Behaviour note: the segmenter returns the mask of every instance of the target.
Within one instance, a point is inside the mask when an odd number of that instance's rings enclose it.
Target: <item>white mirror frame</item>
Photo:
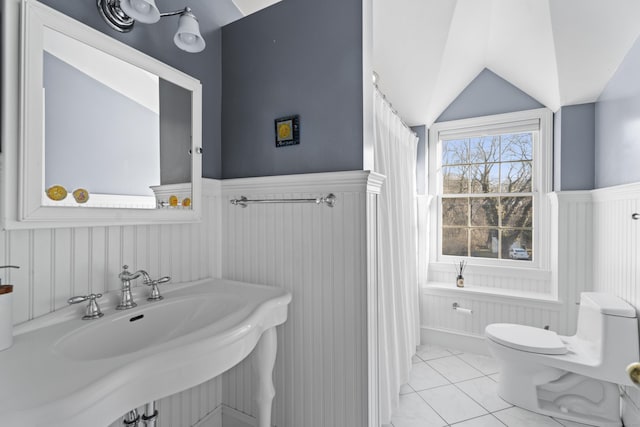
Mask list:
[[[34,0],[8,0],[4,2],[3,21],[3,95],[2,168],[2,214],[4,229],[21,229],[171,223],[184,223],[200,221],[203,202],[201,196],[202,91],[200,81]],[[130,63],[184,88],[192,93],[192,209],[139,209],[72,207],[52,207],[42,206],[42,195],[44,190],[43,163],[44,159],[43,134],[42,82],[43,76],[43,34],[45,26],[76,39]]]

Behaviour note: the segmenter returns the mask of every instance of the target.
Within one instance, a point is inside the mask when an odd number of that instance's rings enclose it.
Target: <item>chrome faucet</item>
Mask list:
[[[92,294],[85,296],[76,296],[68,299],[68,304],[75,304],[80,303],[86,301],[90,301],[86,308],[85,315],[81,318],[84,320],[88,320],[97,319],[103,316],[99,306],[96,300],[102,297],[102,294]]]
[[[133,273],[128,271],[129,266],[123,265],[123,271],[118,276],[122,282],[121,295],[121,303],[115,308],[118,310],[123,310],[133,308],[137,306],[133,299],[131,292],[131,281],[142,276],[144,284],[152,287],[150,296],[146,299],[149,301],[158,301],[164,299],[160,294],[158,286],[160,284],[170,282],[170,277],[166,276],[153,280],[145,270],[139,270]]]
[[[118,276],[122,282],[121,293],[121,301],[116,308],[118,310],[123,310],[133,308],[138,305],[133,301],[133,297],[131,293],[131,285],[130,281],[139,277],[143,274],[140,270],[133,273],[128,271],[128,266],[124,264],[123,270]],[[148,278],[148,273],[147,275],[145,271],[145,273]]]

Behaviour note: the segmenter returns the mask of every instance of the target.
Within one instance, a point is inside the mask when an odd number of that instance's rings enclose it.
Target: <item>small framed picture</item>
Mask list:
[[[300,132],[299,115],[294,115],[275,119],[275,141],[276,147],[280,147],[300,144]]]

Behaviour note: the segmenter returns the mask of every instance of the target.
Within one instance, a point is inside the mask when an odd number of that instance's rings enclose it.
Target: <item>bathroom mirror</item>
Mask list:
[[[21,57],[24,66],[21,75],[21,124],[19,146],[17,228],[31,228],[39,226],[74,226],[198,221],[200,216],[201,148],[201,86],[197,80],[112,38],[35,1],[25,1],[22,8]]]

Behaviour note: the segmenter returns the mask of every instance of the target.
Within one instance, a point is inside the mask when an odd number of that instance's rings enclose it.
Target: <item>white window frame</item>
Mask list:
[[[550,232],[551,228],[549,194],[552,188],[553,157],[552,112],[546,108],[436,123],[431,126],[429,133],[428,163],[429,167],[427,188],[432,199],[430,206],[430,247],[435,249],[430,251],[429,259],[430,267],[438,269],[447,268],[451,269],[452,262],[465,259],[475,272],[482,274],[504,269],[528,270],[535,274],[542,270],[549,271],[551,261]],[[533,173],[532,187],[534,212],[533,217],[533,260],[528,262],[516,260],[442,255],[442,185],[441,162],[443,137],[449,139],[474,135],[514,132],[523,129],[529,129],[533,126],[538,126],[538,131],[534,133],[533,146]]]

